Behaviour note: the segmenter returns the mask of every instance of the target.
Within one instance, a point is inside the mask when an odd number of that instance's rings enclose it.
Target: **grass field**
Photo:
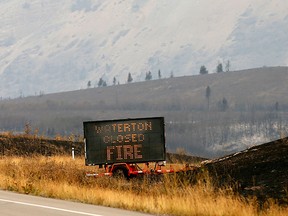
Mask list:
[[[63,156],[46,157],[40,156],[34,157],[4,157],[0,158],[0,188],[7,190],[23,193],[87,203],[139,211],[155,214],[170,215],[229,215],[288,215],[288,209],[279,206],[271,200],[260,210],[259,206],[256,200],[252,198],[248,200],[234,194],[230,188],[215,190],[211,184],[207,176],[201,177],[196,185],[192,186],[184,181],[180,184],[174,178],[174,176],[166,177],[161,181],[151,183],[148,179],[127,181],[110,178],[100,178],[86,177],[85,172],[96,171],[94,167],[84,167],[84,158],[78,158],[74,160],[69,157]]]

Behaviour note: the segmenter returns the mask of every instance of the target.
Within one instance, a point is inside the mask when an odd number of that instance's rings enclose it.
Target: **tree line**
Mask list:
[[[225,62],[225,66],[220,62],[219,61],[216,68],[216,72],[219,73],[226,71],[224,72],[229,72],[231,67],[231,65],[230,60],[229,60]],[[205,65],[203,65],[200,67],[199,74],[201,75],[208,74],[209,72]],[[107,82],[101,77],[98,82],[97,85],[99,87],[105,87],[107,86]],[[145,77],[145,81],[148,81],[153,79],[152,73],[151,71],[147,71]],[[133,78],[131,73],[129,71],[126,83],[131,83],[133,82]],[[117,83],[119,86],[120,82],[118,81],[117,81],[116,77],[113,77],[113,83],[114,87]],[[162,77],[161,71],[159,68],[158,73],[158,79],[161,79]],[[92,85],[90,79],[87,84],[87,88],[90,88]],[[172,72],[171,70],[170,78],[173,78],[174,76],[173,70]]]

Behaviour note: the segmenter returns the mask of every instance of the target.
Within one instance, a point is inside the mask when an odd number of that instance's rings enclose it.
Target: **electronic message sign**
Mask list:
[[[164,129],[164,117],[155,117],[153,118],[127,119],[104,121],[92,121],[83,123],[84,128],[85,148],[85,159],[86,165],[96,165],[118,163],[124,162],[127,163],[132,163],[164,161],[166,155]]]

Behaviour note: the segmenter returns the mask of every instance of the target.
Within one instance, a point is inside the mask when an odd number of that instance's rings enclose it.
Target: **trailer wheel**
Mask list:
[[[119,168],[113,171],[113,177],[117,178],[118,179],[128,179],[128,175],[126,170],[123,168]]]

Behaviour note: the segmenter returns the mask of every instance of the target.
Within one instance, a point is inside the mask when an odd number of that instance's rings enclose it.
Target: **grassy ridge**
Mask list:
[[[160,182],[156,182],[152,183],[146,179],[140,181],[134,180],[128,182],[111,178],[89,178],[84,175],[89,171],[96,171],[94,167],[84,167],[84,158],[78,158],[74,160],[67,156],[55,156],[51,157],[37,156],[32,157],[4,157],[0,158],[0,188],[23,193],[63,199],[108,206],[157,214],[182,215],[245,215],[288,215],[288,209],[277,205],[272,200],[265,204],[264,208],[260,212],[257,201],[252,199],[248,201],[232,193],[231,188],[215,190],[209,180],[208,176],[201,176],[195,186],[192,186],[188,183],[176,181],[173,175],[165,178]]]

